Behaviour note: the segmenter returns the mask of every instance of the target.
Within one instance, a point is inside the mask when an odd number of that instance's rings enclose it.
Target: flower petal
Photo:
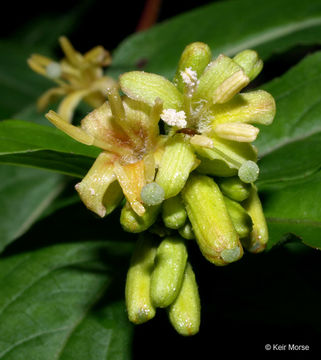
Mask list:
[[[77,51],[74,48],[70,42],[65,36],[61,36],[59,39],[59,41],[60,45],[68,60],[71,64],[77,67],[81,67],[82,64],[83,66],[84,61],[83,56]]]
[[[80,183],[76,184],[76,189],[87,208],[102,217],[109,214],[115,209],[122,199],[122,191],[117,181],[113,170],[114,166],[115,156],[102,152],[97,158],[90,170]]]
[[[249,143],[233,141],[222,139],[216,136],[211,136],[213,143],[213,148],[211,149],[206,148],[199,146],[194,146],[197,153],[201,156],[208,159],[213,160],[222,160],[226,162],[230,168],[238,169],[245,161],[249,160],[256,161],[257,157],[257,153],[254,147]]]
[[[228,57],[224,55],[219,55],[217,59],[211,62],[205,70],[202,76],[200,77],[198,86],[193,97],[193,99],[197,101],[201,99],[205,99],[211,102],[216,89],[221,85],[221,84],[235,73],[241,71],[243,71],[241,67]]]
[[[84,54],[84,60],[88,62],[95,65],[102,66],[106,66],[111,64],[112,60],[110,53],[105,49],[101,46],[97,46],[95,47]]]
[[[182,105],[182,95],[172,83],[163,77],[155,74],[137,71],[131,71],[133,72],[128,72],[120,76],[120,85],[123,92],[129,97],[135,100],[142,101],[153,107],[153,105],[157,97],[163,101],[163,105],[165,109],[170,108],[177,110],[181,109]]]
[[[241,69],[240,71],[238,71],[233,74],[220,84],[214,92],[213,97],[213,103],[216,104],[221,104],[226,102],[230,100],[240,91],[247,85],[249,84],[250,80]]]
[[[37,106],[39,111],[42,111],[47,108],[48,104],[53,101],[55,97],[65,95],[65,89],[60,87],[56,87],[58,88],[52,88],[48,90],[43,94],[40,96],[37,102]]]
[[[87,145],[93,145],[95,141],[94,137],[89,134],[87,134],[84,130],[69,123],[62,118],[56,113],[51,110],[45,115],[48,120],[59,129],[77,141]]]
[[[263,62],[259,57],[256,51],[252,50],[244,50],[236,55],[233,59],[234,61],[242,67],[245,73],[250,79],[251,81],[256,78],[261,71],[263,67]]]
[[[145,209],[141,202],[140,194],[143,187],[146,183],[145,181],[144,166],[144,161],[142,160],[135,163],[124,165],[119,164],[121,163],[116,163],[114,169],[117,179],[119,183],[122,188],[124,194],[130,204],[132,208],[137,214],[141,216],[145,213]]]
[[[105,103],[98,108],[89,113],[86,117],[82,119],[81,123],[81,127],[84,131],[95,139],[96,146],[98,146],[104,149],[118,154],[122,156],[126,155],[130,155],[132,151],[128,145],[128,138],[114,120],[109,104],[105,102]]]
[[[75,109],[82,99],[90,93],[92,92],[92,89],[88,89],[84,90],[81,90],[75,91],[66,96],[60,104],[58,110],[58,114],[66,121],[71,122]]]
[[[275,102],[272,96],[264,90],[260,90],[250,92],[236,95],[232,100],[224,104],[217,104],[212,106],[211,109],[214,115],[214,123],[240,122],[245,123],[257,123],[267,125],[271,124],[274,118],[276,110]]]

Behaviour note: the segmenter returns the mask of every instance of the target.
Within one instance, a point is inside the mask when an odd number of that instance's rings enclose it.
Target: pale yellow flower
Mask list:
[[[54,98],[63,96],[64,98],[60,104],[58,110],[58,114],[67,121],[71,122],[75,109],[82,99],[94,108],[100,106],[106,99],[106,89],[116,84],[111,77],[104,76],[103,67],[111,64],[111,57],[108,51],[101,46],[97,46],[87,52],[83,55],[74,49],[69,40],[65,37],[60,37],[59,42],[66,57],[59,62],[56,62],[49,58],[38,54],[34,54],[28,59],[28,63],[32,70],[54,81],[58,86],[47,90],[38,100],[37,104],[40,111],[44,110]]]

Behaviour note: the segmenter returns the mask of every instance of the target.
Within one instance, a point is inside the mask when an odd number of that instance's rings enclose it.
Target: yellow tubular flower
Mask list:
[[[76,51],[66,37],[60,37],[59,41],[65,56],[59,63],[42,55],[34,54],[28,59],[28,64],[31,69],[55,82],[58,86],[48,90],[39,98],[37,103],[39,111],[42,111],[57,97],[65,96],[58,109],[58,114],[66,121],[71,122],[76,106],[83,100],[94,108],[100,106],[106,99],[106,89],[116,84],[114,80],[109,77],[103,75],[103,67],[111,64],[111,57],[108,51],[101,46],[97,46],[92,49],[83,55]]]
[[[136,215],[142,216],[145,212],[145,205],[141,198],[142,189],[147,184],[153,182],[159,161],[160,154],[164,141],[159,135],[158,124],[162,110],[162,103],[158,98],[152,107],[125,97],[122,100],[115,86],[107,90],[108,101],[87,115],[81,122],[80,128],[69,123],[62,116],[50,110],[46,117],[58,128],[76,140],[87,145],[95,145],[103,150],[83,180],[75,187],[85,205],[91,210],[102,217],[109,214],[120,203],[123,193]]]

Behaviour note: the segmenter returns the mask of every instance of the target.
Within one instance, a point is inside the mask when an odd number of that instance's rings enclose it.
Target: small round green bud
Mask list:
[[[241,180],[245,183],[252,183],[256,181],[258,177],[259,173],[259,169],[258,165],[254,162],[250,160],[246,161],[245,161],[241,166],[238,171],[238,175],[240,179]]]
[[[52,62],[48,64],[46,68],[46,73],[48,77],[55,79],[55,78],[59,78],[61,75],[61,67],[59,63],[56,62]]]
[[[163,202],[165,197],[165,193],[163,188],[155,182],[151,182],[143,187],[141,193],[141,198],[144,204],[148,206],[150,206],[157,205]]]

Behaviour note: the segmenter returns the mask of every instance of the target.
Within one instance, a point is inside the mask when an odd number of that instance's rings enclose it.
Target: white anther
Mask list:
[[[162,120],[166,123],[171,126],[175,126],[179,128],[184,128],[187,126],[186,115],[184,111],[180,111],[178,112],[174,109],[164,109],[161,115]]]
[[[197,75],[196,71],[192,70],[191,67],[188,67],[183,70],[185,71],[181,71],[180,74],[184,83],[189,89],[193,89],[197,83],[198,79],[197,80]]]

